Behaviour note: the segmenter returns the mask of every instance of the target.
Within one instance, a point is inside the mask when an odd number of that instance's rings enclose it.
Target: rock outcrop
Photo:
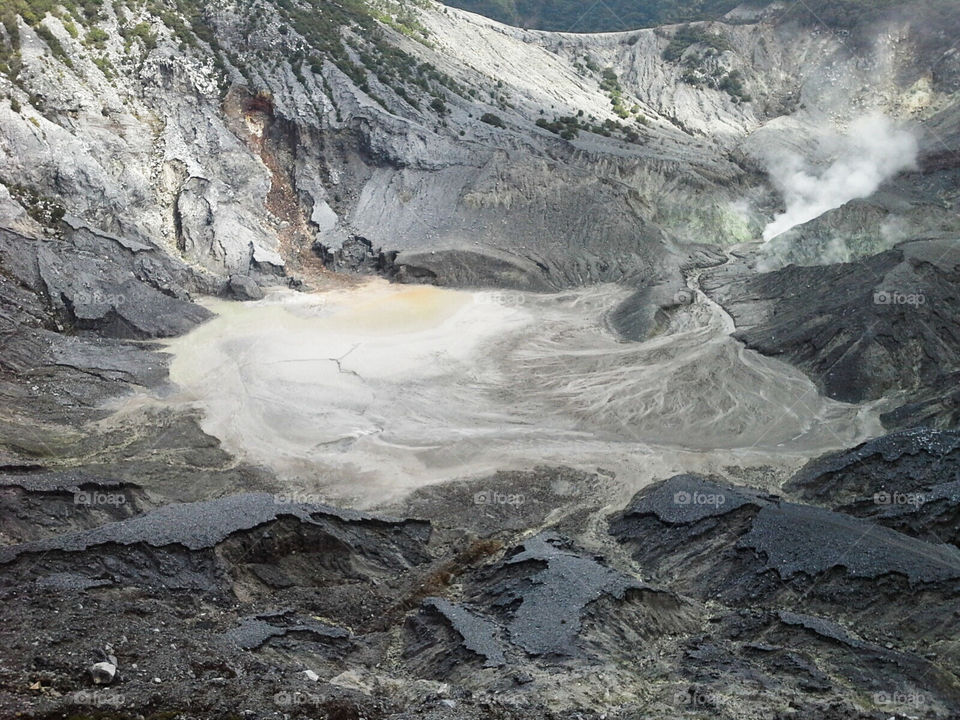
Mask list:
[[[763,354],[781,357],[805,370],[829,397],[850,403],[892,396],[895,403],[884,421],[893,426],[915,424],[917,419],[950,427],[957,422],[955,383],[950,381],[960,365],[960,342],[955,321],[960,308],[956,287],[960,274],[960,247],[954,239],[905,242],[894,249],[852,262],[825,266],[790,266],[768,273],[757,273],[750,260],[741,260],[705,273],[702,284],[707,294],[731,314],[737,326],[736,337]]]

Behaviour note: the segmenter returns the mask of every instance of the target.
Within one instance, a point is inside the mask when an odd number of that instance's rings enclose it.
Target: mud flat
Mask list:
[[[746,349],[730,338],[730,318],[701,294],[692,305],[678,309],[665,333],[643,343],[624,343],[604,326],[603,318],[626,294],[620,287],[604,286],[552,295],[509,292],[473,292],[371,281],[354,288],[313,294],[276,291],[261,301],[241,304],[209,299],[203,303],[216,317],[166,346],[173,357],[169,376],[176,389],[157,403],[201,410],[204,431],[220,439],[229,453],[272,470],[296,492],[320,494],[326,500],[369,506],[391,501],[422,485],[547,463],[612,470],[620,479],[621,499],[655,478],[683,471],[713,472],[727,465],[773,465],[789,468],[827,450],[847,447],[881,431],[871,405],[843,404],[822,397],[802,372]]]

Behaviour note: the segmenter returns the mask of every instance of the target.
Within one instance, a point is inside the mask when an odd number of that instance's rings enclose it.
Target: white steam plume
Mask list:
[[[888,118],[879,114],[872,114],[853,121],[846,136],[825,139],[834,147],[831,164],[823,170],[811,167],[807,161],[794,153],[789,153],[768,161],[768,170],[774,183],[784,196],[786,211],[780,214],[765,228],[763,238],[767,241],[830,210],[841,206],[851,200],[867,197],[875,192],[883,182],[900,172],[917,166],[918,142],[910,132],[897,126]]]

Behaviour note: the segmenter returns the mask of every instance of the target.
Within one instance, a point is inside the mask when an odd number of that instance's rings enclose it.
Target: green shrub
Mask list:
[[[21,66],[20,45],[20,36],[15,16],[7,12],[0,15],[0,21],[4,27],[5,41],[0,43],[0,69],[10,80],[15,81],[18,75]]]
[[[34,220],[44,226],[54,228],[58,227],[65,214],[65,208],[56,201],[46,197],[33,188],[18,184],[7,186],[10,194],[27,212]]]
[[[73,68],[73,64],[60,42],[47,27],[43,25],[37,25],[34,29],[38,36],[43,40],[50,50],[51,54],[69,68]]]
[[[502,119],[498,116],[492,113],[487,112],[483,114],[480,119],[483,122],[492,126],[497,127],[502,129],[506,128],[506,125]]]
[[[577,137],[581,128],[587,129],[588,126],[582,125],[577,117],[572,117],[567,116],[556,118],[552,121],[548,121],[543,118],[538,118],[536,122],[537,126],[559,135],[562,139],[570,140]]]
[[[110,60],[106,57],[94,57],[93,62],[107,79],[112,79],[114,75],[114,68]]]
[[[98,27],[93,27],[88,30],[86,37],[87,43],[102,49],[109,38],[109,33]]]
[[[601,75],[600,89],[606,92],[622,91],[617,75],[612,67],[603,68]]]
[[[703,28],[690,25],[684,25],[677,29],[662,54],[663,59],[672,62],[678,61],[689,47],[699,44],[720,52],[730,49],[729,43],[722,35],[709,32]]]
[[[88,22],[92,24],[103,19],[102,8],[103,4],[103,0],[82,0],[81,4],[81,9]]]
[[[140,39],[148,50],[155,49],[157,42],[157,35],[152,29],[150,23],[146,22],[141,22],[131,27],[122,29],[121,33],[125,39],[129,42],[135,39]]]
[[[726,91],[730,96],[743,102],[750,102],[752,98],[746,91],[744,86],[742,73],[738,70],[734,70],[725,76],[719,83],[719,89]]]

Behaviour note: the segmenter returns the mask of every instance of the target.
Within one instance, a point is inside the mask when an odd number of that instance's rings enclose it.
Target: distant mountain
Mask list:
[[[670,24],[717,19],[739,6],[760,7],[772,4],[770,0],[640,0],[515,0],[446,0],[446,4],[476,13],[507,24],[530,29],[579,33],[621,31]],[[834,27],[849,27],[875,18],[880,11],[897,4],[894,0],[809,0],[803,3],[784,3],[783,15],[811,23],[821,23]]]
[[[601,32],[626,30],[687,21],[715,19],[743,3],[736,0],[617,0],[447,0],[449,5],[477,13],[506,24],[528,28],[564,32]]]

